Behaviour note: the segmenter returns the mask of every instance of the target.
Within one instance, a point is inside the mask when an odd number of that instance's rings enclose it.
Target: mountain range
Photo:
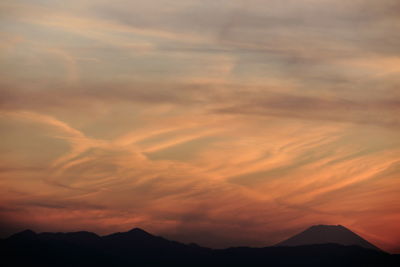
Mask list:
[[[101,236],[90,232],[54,233],[36,233],[30,230],[26,230],[15,234],[5,239],[0,240],[1,266],[58,266],[62,267],[71,266],[380,266],[400,266],[400,255],[394,255],[386,253],[343,226],[319,225],[313,226],[290,238],[271,247],[256,248],[244,247],[221,249],[214,249],[202,247],[195,244],[185,244],[153,235],[139,228],[135,228],[127,232],[122,232]]]

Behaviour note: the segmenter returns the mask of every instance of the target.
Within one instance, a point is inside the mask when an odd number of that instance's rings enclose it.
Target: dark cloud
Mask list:
[[[400,101],[391,99],[361,101],[332,98],[311,97],[280,94],[263,94],[258,97],[251,96],[245,101],[236,105],[216,110],[216,112],[252,116],[256,115],[284,117],[298,119],[304,119],[319,120],[368,124],[390,127],[396,127],[400,126],[400,122],[396,114],[400,113]]]
[[[0,94],[0,106],[4,109],[36,109],[72,107],[82,107],[84,108],[97,103],[113,103],[124,102],[140,104],[166,104],[189,105],[202,101],[203,96],[212,93],[211,88],[205,88],[204,86],[156,83],[139,83],[128,84],[103,84],[91,83],[87,84],[58,86],[56,85],[50,87],[46,85],[39,89],[28,86],[18,86],[11,84],[2,84]]]
[[[397,87],[397,83],[386,85],[387,89],[380,89],[382,93],[389,94],[370,97],[366,96],[355,99],[359,92],[355,91],[349,95],[339,96],[343,92],[347,94],[351,91],[344,91],[346,87],[351,86],[351,82],[345,82],[338,90],[337,96],[322,97],[279,93],[274,93],[272,88],[259,87],[255,92],[248,92],[246,87],[231,85],[216,86],[211,83],[206,85],[194,84],[138,84],[126,85],[110,84],[109,86],[100,84],[89,84],[76,87],[65,87],[40,90],[35,90],[27,88],[14,88],[10,86],[4,86],[1,92],[2,108],[6,110],[22,110],[29,109],[33,110],[75,108],[87,109],[91,105],[102,103],[109,105],[116,103],[134,103],[140,105],[156,106],[162,104],[171,104],[176,106],[189,107],[197,106],[205,112],[209,109],[214,109],[215,113],[240,114],[248,116],[272,116],[299,119],[324,120],[331,121],[378,125],[389,127],[398,127],[400,123],[397,115],[400,110],[400,101],[396,96],[390,97],[391,92]],[[308,85],[317,85],[327,81],[319,79],[308,81]],[[374,84],[378,85],[379,80],[371,81],[370,88]],[[371,90],[368,85],[366,80],[364,90]],[[341,83],[340,79],[337,83]]]
[[[178,3],[171,8],[165,9],[156,8],[154,4],[132,3],[125,1],[118,1],[110,5],[99,4],[92,8],[95,15],[130,26],[153,30],[160,30],[175,33],[182,33],[206,35],[220,42],[217,46],[222,44],[228,47],[240,45],[250,46],[254,49],[268,47],[272,49],[278,47],[285,49],[301,46],[310,52],[315,49],[331,48],[335,47],[337,56],[341,56],[343,48],[357,54],[367,51],[380,53],[391,54],[399,53],[399,22],[398,15],[400,8],[397,1],[388,0],[376,2],[371,0],[355,1],[350,3],[343,1],[293,1],[283,4],[279,1],[272,0],[268,1],[243,1],[239,3],[233,3],[229,1],[202,1],[201,4],[191,3],[186,4]]]

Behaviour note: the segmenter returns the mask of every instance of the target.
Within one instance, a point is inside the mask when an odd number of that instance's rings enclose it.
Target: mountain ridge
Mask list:
[[[153,235],[139,228],[134,228],[126,232],[120,232],[102,236],[89,232],[84,231],[68,233],[36,233],[31,230],[19,232],[6,239],[0,241],[0,252],[4,254],[0,259],[1,266],[37,266],[46,267],[55,266],[66,267],[95,266],[99,267],[112,266],[198,266],[302,266],[312,267],[323,266],[380,266],[400,266],[400,258],[396,255],[391,255],[382,251],[368,249],[355,245],[345,246],[338,244],[317,244],[289,247],[281,247],[277,246],[256,248],[246,247],[234,247],[223,249],[213,249],[191,244],[186,244],[166,239],[160,236]]]

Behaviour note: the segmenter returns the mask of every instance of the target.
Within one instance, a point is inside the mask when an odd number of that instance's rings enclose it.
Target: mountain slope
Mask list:
[[[0,265],[5,267],[12,266],[69,267],[94,266],[98,267],[113,266],[127,267],[132,266],[140,267],[161,266],[195,266],[199,267],[208,266],[304,266],[310,267],[323,266],[339,267],[346,266],[369,266],[373,267],[394,266],[400,266],[399,258],[381,251],[368,249],[358,246],[345,246],[337,244],[326,244],[285,247],[275,247],[255,248],[243,247],[223,249],[211,249],[192,245],[188,245],[150,234],[135,227],[131,231],[102,236],[87,232],[63,233],[42,233],[38,234],[30,230],[15,234],[6,239],[0,240]]]
[[[356,234],[345,227],[340,225],[317,225],[311,227],[300,233],[282,242],[275,245],[278,246],[298,246],[305,245],[324,244],[331,243],[343,245],[347,246],[354,245],[369,249],[380,250],[380,249]]]

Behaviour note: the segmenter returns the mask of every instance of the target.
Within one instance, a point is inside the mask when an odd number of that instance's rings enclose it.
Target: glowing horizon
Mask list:
[[[127,1],[83,0],[58,1],[54,0],[3,0],[0,4],[1,71],[0,92],[1,149],[0,174],[0,224],[5,234],[28,228],[38,231],[65,231],[88,230],[102,234],[126,230],[136,227],[181,241],[195,242],[205,246],[272,245],[309,226],[317,224],[342,224],[386,251],[400,252],[400,90],[400,5],[398,1],[290,0],[204,1],[184,0]]]

